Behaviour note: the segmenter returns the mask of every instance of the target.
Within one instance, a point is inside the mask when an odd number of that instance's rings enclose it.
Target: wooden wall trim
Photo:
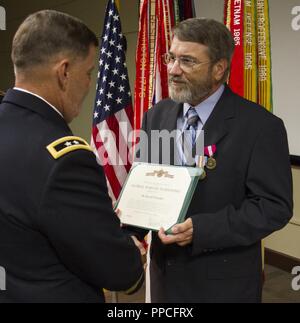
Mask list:
[[[297,266],[300,266],[300,259],[295,258],[278,252],[272,250],[267,248],[265,248],[265,263],[272,266],[276,267],[287,272],[291,273],[293,268]]]

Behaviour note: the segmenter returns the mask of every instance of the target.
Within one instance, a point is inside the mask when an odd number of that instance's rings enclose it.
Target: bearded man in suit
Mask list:
[[[174,30],[174,36],[170,50],[165,59],[168,69],[170,99],[161,101],[144,115],[142,128],[148,136],[148,146],[141,145],[138,158],[146,162],[155,162],[169,159],[171,164],[182,166],[190,166],[197,165],[197,156],[192,156],[192,163],[187,163],[182,147],[182,141],[178,140],[171,141],[171,156],[164,156],[165,150],[158,144],[155,151],[151,151],[152,134],[167,130],[171,133],[175,130],[182,132],[203,130],[207,158],[206,177],[199,182],[195,192],[184,223],[173,226],[173,234],[167,235],[162,228],[159,233],[153,233],[150,257],[151,298],[153,302],[260,302],[262,291],[262,269],[261,240],[287,224],[293,213],[292,188],[292,181],[286,132],[282,121],[255,103],[248,101],[232,92],[226,84],[234,50],[234,41],[228,29],[221,23],[208,19],[190,19],[180,23]],[[147,232],[135,229],[136,236],[141,240]]]

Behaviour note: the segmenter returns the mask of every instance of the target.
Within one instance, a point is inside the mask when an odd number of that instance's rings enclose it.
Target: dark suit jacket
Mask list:
[[[227,86],[222,96],[204,127],[205,133],[205,146],[217,144],[217,169],[207,171],[207,177],[199,183],[187,214],[192,219],[194,227],[193,245],[183,248],[176,245],[163,246],[157,235],[153,233],[153,240],[151,250],[151,293],[153,302],[260,302],[262,283],[261,240],[287,224],[292,215],[292,181],[286,132],[282,121],[261,107],[234,94]],[[170,100],[164,100],[146,113],[143,122],[143,128],[151,138],[151,130],[166,130],[173,131],[177,126],[177,117],[182,112],[183,106]],[[151,162],[151,151],[149,150],[148,158],[141,156],[144,161]],[[140,238],[146,233],[140,231]],[[177,147],[172,146],[171,153]]]
[[[91,151],[80,149],[67,153],[55,160],[46,147],[58,139],[72,135],[71,131],[62,117],[43,101],[29,94],[10,89],[6,95],[0,108],[0,184],[0,266],[5,268],[7,276],[6,291],[0,291],[0,302],[103,302],[104,298],[102,288],[113,290],[126,290],[138,281],[142,274],[143,270],[139,253],[132,240],[120,230],[120,222],[112,210],[112,203],[108,195],[105,177],[102,169],[97,163],[94,155]]]

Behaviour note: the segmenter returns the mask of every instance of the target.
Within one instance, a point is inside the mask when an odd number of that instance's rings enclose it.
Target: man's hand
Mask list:
[[[116,209],[115,212],[121,222],[121,210],[120,209]],[[123,225],[120,221],[120,226],[122,229]]]
[[[143,244],[134,236],[131,236],[132,239],[134,243],[139,250],[141,254],[141,256],[144,256],[146,253],[146,251]],[[121,211],[120,209],[116,209],[115,211],[117,215],[119,218],[120,220],[121,216]],[[121,222],[121,227],[123,226]]]
[[[162,242],[165,245],[177,243],[179,246],[183,247],[188,245],[192,243],[193,237],[193,226],[192,219],[188,218],[185,222],[180,224],[176,224],[172,229],[172,235],[166,235],[164,229],[160,229],[158,235]]]
[[[141,254],[141,256],[144,256],[146,253],[146,251],[143,245],[135,236],[131,236],[131,237],[133,240],[136,246],[139,250]]]
[[[131,237],[134,242],[136,246],[139,250],[141,254],[141,256],[144,256],[146,253],[146,251],[143,244],[134,236],[131,236]],[[121,216],[121,211],[120,209],[116,209],[115,211],[117,215],[119,218],[120,220]],[[121,227],[123,226],[121,222]]]

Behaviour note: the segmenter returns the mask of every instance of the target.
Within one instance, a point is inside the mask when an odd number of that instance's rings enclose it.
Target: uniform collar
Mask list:
[[[3,99],[2,103],[6,103],[15,105],[21,108],[29,110],[42,116],[46,119],[53,122],[66,130],[70,132],[71,131],[66,121],[47,101],[41,98],[36,95],[23,91],[18,90],[14,89],[9,89]]]
[[[61,112],[53,105],[47,101],[47,100],[40,96],[34,93],[29,91],[22,88],[16,87],[14,87],[14,91],[15,90],[27,93],[28,94],[35,96],[41,100],[42,100],[51,107],[52,107],[54,111],[55,111],[63,118],[64,118]]]

